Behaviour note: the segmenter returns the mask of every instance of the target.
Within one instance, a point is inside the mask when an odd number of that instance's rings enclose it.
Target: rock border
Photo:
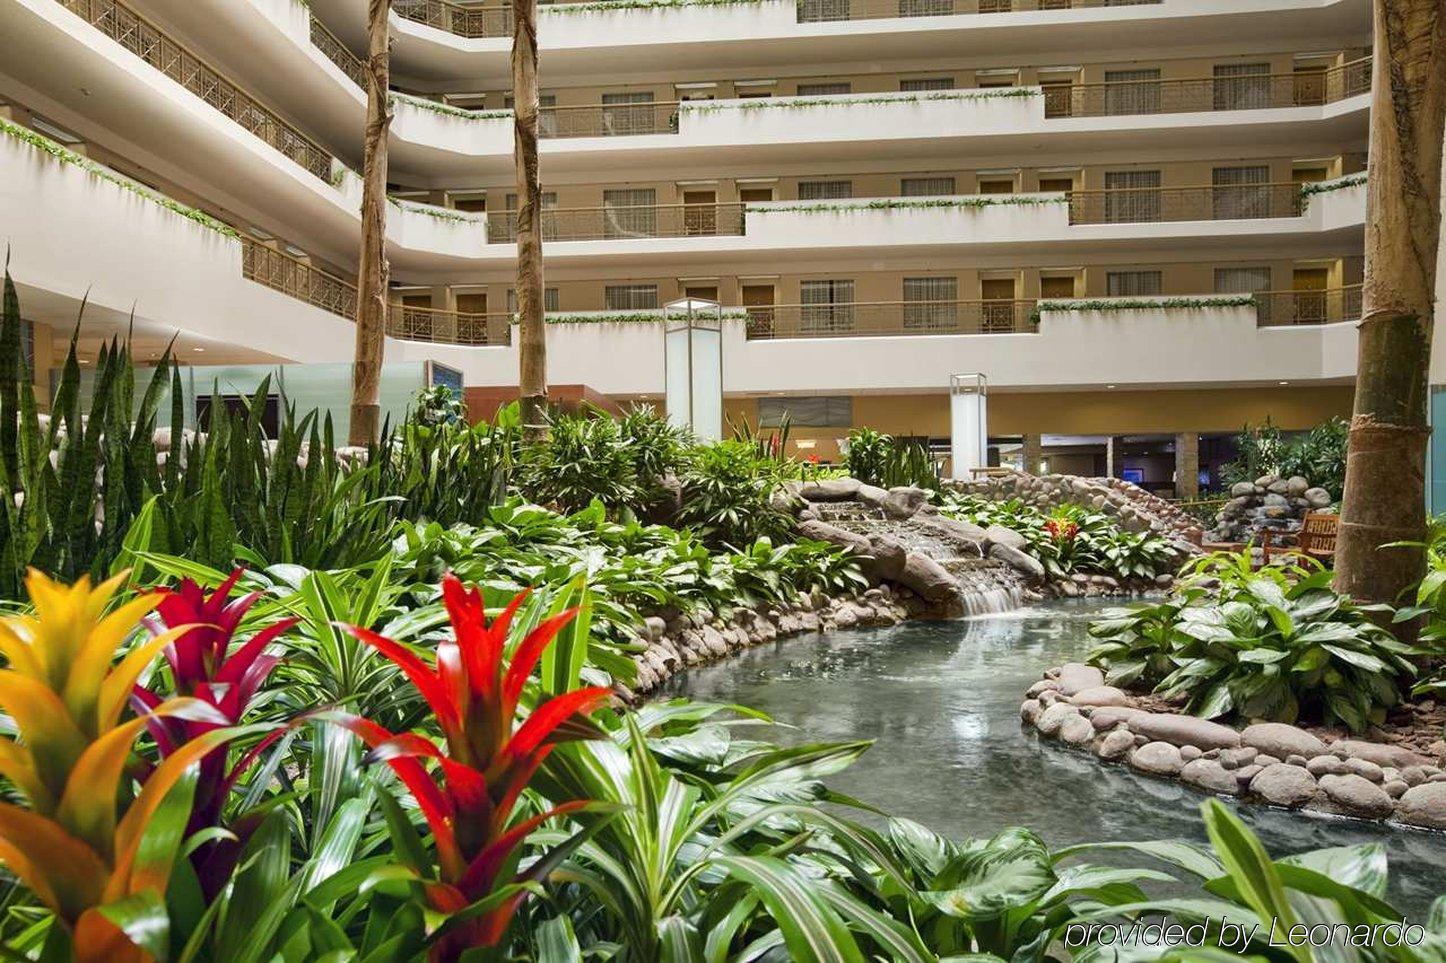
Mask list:
[[[1106,685],[1103,672],[1080,662],[1050,669],[1028,691],[1020,709],[1021,721],[1044,737],[1146,775],[1176,780],[1198,790],[1279,808],[1385,822],[1418,829],[1446,831],[1446,772],[1439,763],[1400,746],[1347,738],[1328,743],[1309,731],[1284,723],[1258,723],[1239,729],[1189,715],[1148,710],[1129,705],[1131,698],[1124,690]]]

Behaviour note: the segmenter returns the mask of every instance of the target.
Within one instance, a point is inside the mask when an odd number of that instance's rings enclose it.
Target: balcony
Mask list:
[[[926,336],[996,334],[1032,334],[1038,330],[1034,301],[997,299],[973,301],[920,301],[827,303],[772,305],[747,308],[747,338],[754,339]]]
[[[798,0],[797,19],[799,23],[833,22],[837,21],[929,17],[1049,11],[1061,11],[1130,6],[1159,5],[1163,0]]]
[[[740,203],[688,204],[609,206],[593,208],[544,208],[541,213],[541,230],[544,241],[624,240],[640,238],[744,236],[744,205]],[[487,214],[487,235],[489,243],[515,243],[517,235],[517,213],[511,210]]]
[[[1129,224],[1301,217],[1308,207],[1300,185],[1293,183],[1262,183],[1256,184],[1193,186],[1188,187],[1116,189],[1068,192],[1069,223],[1073,225]]]

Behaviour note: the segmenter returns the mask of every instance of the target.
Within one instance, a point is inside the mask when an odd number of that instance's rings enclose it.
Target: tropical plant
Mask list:
[[[715,544],[738,545],[748,543],[762,536],[786,536],[792,527],[792,516],[772,503],[770,496],[781,475],[777,462],[759,457],[752,447],[743,442],[726,440],[696,447],[691,462],[682,478],[683,502],[678,518],[680,524],[695,529],[701,537]]]
[[[120,719],[137,679],[158,653],[187,630],[177,627],[135,644],[114,667],[112,661],[141,618],[163,602],[160,594],[143,594],[106,611],[127,579],[124,573],[94,587],[86,576],[67,586],[34,571],[25,580],[35,613],[0,620],[0,649],[9,667],[0,670],[0,706],[12,718],[18,739],[0,741],[0,771],[23,796],[26,804],[0,803],[0,856],[61,924],[50,929],[44,953],[68,953],[81,963],[136,960],[163,955],[170,935],[165,890],[186,829],[195,782],[187,769],[239,733],[220,727],[173,746],[168,756],[141,779],[127,777],[127,762],[138,735],[151,721],[178,719],[225,725],[227,718],[204,700],[179,697],[152,705],[144,716]]]
[[[1268,418],[1258,426],[1246,425],[1236,437],[1237,457],[1221,467],[1222,480],[1229,485],[1267,475],[1286,477],[1298,475],[1327,490],[1335,500],[1340,499],[1343,489],[1349,424],[1338,415],[1304,432],[1286,435]]]
[[[1101,643],[1089,657],[1113,682],[1146,684],[1166,697],[1184,696],[1189,710],[1208,719],[1228,715],[1291,722],[1302,719],[1343,725],[1358,733],[1402,700],[1402,687],[1417,671],[1412,659],[1422,651],[1400,642],[1376,620],[1390,609],[1358,604],[1330,588],[1331,573],[1314,562],[1252,570],[1249,552],[1206,555],[1184,567],[1178,598],[1165,604],[1148,603],[1108,613],[1089,630]]]
[[[552,819],[588,808],[588,801],[572,799],[515,822],[514,811],[539,765],[557,745],[598,734],[585,715],[608,699],[609,690],[597,687],[576,689],[541,698],[518,729],[513,728],[530,674],[576,611],[571,608],[540,623],[523,637],[509,658],[504,658],[510,626],[526,595],[519,593],[489,625],[480,591],[451,576],[443,579],[442,594],[455,638],[438,644],[435,666],[428,666],[408,648],[363,626],[347,626],[347,631],[394,662],[426,702],[444,739],[443,747],[418,732],[396,734],[362,716],[332,712],[325,717],[356,733],[372,748],[367,759],[386,762],[418,804],[432,837],[435,861],[403,811],[387,796],[382,796],[397,856],[418,880],[421,900],[444,921],[431,935],[430,959],[451,962],[473,948],[496,946],[503,938],[519,904],[582,836],[519,871],[520,845],[535,828]],[[427,761],[437,762],[438,775],[428,772]]]
[[[436,384],[416,390],[413,399],[410,420],[416,425],[424,427],[435,427],[441,425],[458,425],[467,422],[467,408],[464,398],[448,384]]]
[[[939,467],[929,450],[926,443],[918,439],[900,439],[864,426],[851,432],[848,438],[844,467],[849,475],[869,484],[884,487],[911,486],[937,490],[941,483]]]
[[[564,417],[553,420],[547,441],[529,447],[518,480],[520,489],[538,503],[556,506],[566,512],[577,511],[596,499],[614,513],[630,510],[639,503],[639,475],[629,443],[617,421],[600,412],[586,417]]]

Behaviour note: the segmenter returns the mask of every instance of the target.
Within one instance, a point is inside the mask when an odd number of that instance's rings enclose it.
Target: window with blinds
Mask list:
[[[603,191],[603,237],[610,238],[652,237],[657,235],[656,189],[617,189]]]
[[[611,311],[651,310],[659,307],[658,284],[628,284],[626,285],[607,285],[604,292],[605,308]]]
[[[1268,165],[1225,167],[1214,168],[1212,172],[1212,206],[1214,219],[1262,218],[1271,216],[1270,205],[1270,169]]]
[[[936,77],[932,78],[920,78],[904,79],[900,81],[900,91],[905,92],[917,92],[955,89],[955,82],[953,77]]]
[[[657,126],[654,121],[655,114],[653,104],[655,98],[653,92],[608,93],[601,96],[603,131],[604,135],[624,135],[656,132]]]
[[[800,181],[798,185],[798,196],[800,200],[812,200],[845,199],[853,197],[853,186],[851,180],[832,180],[828,181]]]
[[[1254,294],[1271,290],[1272,284],[1272,272],[1269,266],[1263,267],[1245,267],[1215,268],[1214,273],[1214,292],[1222,294]],[[1259,298],[1257,302],[1257,319],[1260,324],[1269,323],[1270,309],[1269,298]]]
[[[952,329],[958,324],[958,283],[955,277],[905,277],[903,281],[903,321],[905,329]]]
[[[825,279],[804,281],[800,284],[800,327],[808,332],[830,332],[852,330],[855,320],[855,282],[850,279]]]
[[[797,22],[819,22],[842,21],[850,19],[850,0],[799,0],[797,11]]]
[[[1128,223],[1155,222],[1161,220],[1161,171],[1157,170],[1106,171],[1104,181],[1105,193],[1103,217],[1107,223]]]
[[[901,178],[901,196],[946,196],[955,194],[955,177],[921,177],[919,178]]]
[[[791,424],[806,427],[832,427],[845,428],[852,427],[852,399],[848,397],[765,397],[758,399],[758,419],[761,427],[770,428],[780,427],[786,417]]]
[[[899,17],[912,17],[949,15],[956,12],[954,0],[898,0]]]
[[[1161,106],[1160,68],[1115,70],[1105,72],[1104,80],[1107,85],[1105,96],[1105,112],[1110,115],[1159,113]]]
[[[842,95],[851,93],[851,82],[818,82],[816,83],[800,83],[797,87],[797,96],[813,96]]]
[[[1270,65],[1266,63],[1216,65],[1213,69],[1213,105],[1215,110],[1259,109],[1271,107],[1270,86]]]
[[[1108,297],[1140,297],[1159,296],[1162,292],[1162,272],[1158,270],[1143,270],[1139,271],[1111,271],[1106,274]]]

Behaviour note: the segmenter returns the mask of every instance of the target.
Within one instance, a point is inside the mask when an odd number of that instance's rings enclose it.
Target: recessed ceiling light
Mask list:
[[[1286,386],[1290,384],[1290,382],[1286,380],[1278,381],[1278,385],[1282,386]]]
[[[206,348],[202,347],[193,347],[193,352],[204,352]]]
[[[1107,389],[1112,390],[1114,389],[1118,386],[1114,384],[1105,385]]]

